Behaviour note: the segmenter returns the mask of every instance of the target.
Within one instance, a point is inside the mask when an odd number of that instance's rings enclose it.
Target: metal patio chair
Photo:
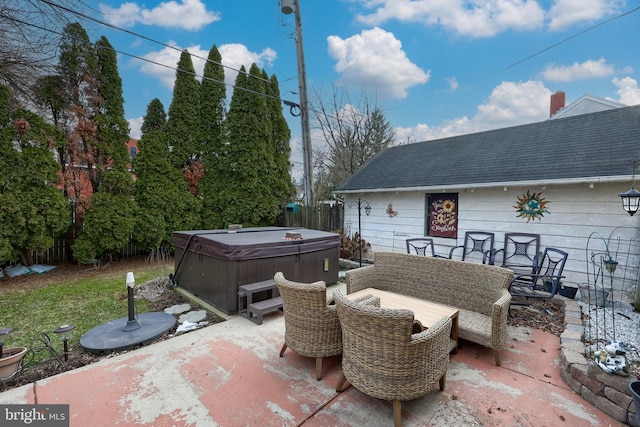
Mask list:
[[[461,258],[462,261],[469,261],[473,260],[482,262],[483,264],[487,264],[494,249],[494,242],[495,238],[494,233],[478,231],[469,231],[465,233],[464,244],[450,249],[449,256],[450,259],[454,259],[454,255],[462,249]]]
[[[498,265],[504,268],[510,269],[517,274],[535,273],[540,256],[540,235],[531,233],[505,233],[503,249],[493,250],[489,264]]]
[[[566,277],[562,275],[564,267],[568,257],[568,253],[556,248],[546,248],[543,254],[539,265],[533,273],[516,274],[510,284],[509,291],[513,297],[517,297],[519,300],[512,300],[512,304],[517,305],[522,304],[521,299],[536,298],[551,298],[559,292],[562,283],[561,279]]]
[[[407,253],[416,255],[436,257],[433,239],[431,238],[412,238],[406,240]]]

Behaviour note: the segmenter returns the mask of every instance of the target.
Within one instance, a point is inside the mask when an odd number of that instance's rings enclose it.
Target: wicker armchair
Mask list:
[[[372,397],[393,401],[394,422],[396,426],[401,426],[401,401],[414,399],[426,394],[438,381],[440,390],[444,390],[447,369],[449,363],[450,337],[452,322],[450,318],[443,318],[427,330],[413,334],[414,316],[410,310],[400,310],[382,309],[373,304],[349,300],[337,290],[334,295],[342,328],[343,338],[342,376],[336,387],[337,392],[342,391],[347,380],[358,390]]]
[[[282,297],[285,322],[285,342],[280,352],[281,358],[288,347],[301,356],[316,358],[316,377],[319,381],[322,376],[322,358],[342,354],[342,335],[335,305],[327,305],[326,294],[326,284],[322,281],[311,283],[299,283],[287,280],[282,273],[278,272],[273,276]]]

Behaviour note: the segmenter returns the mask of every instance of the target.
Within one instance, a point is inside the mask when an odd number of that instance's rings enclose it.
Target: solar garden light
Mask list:
[[[614,273],[618,264],[618,262],[609,257],[609,259],[603,261],[605,265],[605,267],[610,273]]]
[[[64,350],[64,358],[65,362],[68,361],[68,341],[71,339],[73,330],[75,327],[75,325],[63,325],[53,331],[57,335],[58,335],[63,342]]]
[[[3,356],[2,349],[4,345],[8,338],[8,336],[13,330],[13,328],[6,327],[8,328],[0,328],[0,360]]]
[[[128,272],[126,278],[126,284],[128,296],[128,320],[125,326],[122,331],[126,332],[130,332],[138,329],[142,326],[138,320],[135,316],[135,310],[134,293],[135,281],[133,272]]]

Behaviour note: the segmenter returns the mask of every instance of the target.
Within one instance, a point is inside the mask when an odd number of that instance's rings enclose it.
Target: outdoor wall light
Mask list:
[[[76,327],[73,325],[63,325],[53,331],[57,335],[58,335],[63,342],[64,350],[64,358],[65,362],[68,361],[68,341],[71,339],[73,330]]]
[[[8,338],[8,336],[13,330],[13,328],[0,328],[0,360],[2,357],[2,349]]]
[[[628,191],[623,193],[619,193],[619,197],[621,197],[623,209],[627,212],[632,216],[639,210],[640,206],[640,192],[636,190],[632,184],[632,188]]]
[[[623,209],[627,212],[632,216],[640,209],[640,192],[635,189],[635,172],[636,164],[639,160],[633,160],[633,170],[631,190],[623,193],[619,193],[619,197],[621,197],[622,201]]]

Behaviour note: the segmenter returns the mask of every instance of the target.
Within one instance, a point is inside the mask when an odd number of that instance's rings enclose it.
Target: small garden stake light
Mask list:
[[[8,338],[8,336],[13,330],[13,328],[0,328],[0,360],[3,356],[3,347],[6,342]]]
[[[633,160],[633,167],[632,182],[631,189],[628,191],[623,193],[619,193],[619,197],[621,197],[624,210],[628,212],[632,217],[640,208],[640,192],[635,189],[635,172],[636,164],[639,160]]]
[[[53,331],[57,335],[58,335],[63,342],[64,350],[64,361],[67,362],[68,360],[68,341],[71,339],[73,330],[76,327],[73,325],[63,325]]]

